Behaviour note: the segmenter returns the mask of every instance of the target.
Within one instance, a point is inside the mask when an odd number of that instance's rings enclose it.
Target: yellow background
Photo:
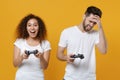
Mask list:
[[[79,24],[81,22],[84,12],[88,6],[93,5],[98,7],[103,11],[102,22],[105,33],[107,38],[108,44],[108,50],[107,55],[101,55],[97,49],[97,80],[120,80],[120,53],[120,41],[120,13],[120,1],[118,0],[1,0],[0,3],[0,80],[14,80],[15,74],[17,68],[14,68],[12,63],[13,55],[13,44],[15,40],[15,31],[16,27],[21,19],[25,16],[30,13],[32,13],[41,17],[44,21],[47,27],[48,34],[48,38],[51,43],[52,48],[49,67],[46,71],[45,69],[45,80],[62,80],[64,73],[65,62],[63,62],[59,61],[56,57],[57,44],[59,39],[60,33],[63,29],[73,25]]]

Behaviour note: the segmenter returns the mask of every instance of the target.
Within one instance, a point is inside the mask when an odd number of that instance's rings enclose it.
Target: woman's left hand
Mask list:
[[[38,53],[34,55],[38,58],[39,58],[43,57],[43,53],[38,52]]]

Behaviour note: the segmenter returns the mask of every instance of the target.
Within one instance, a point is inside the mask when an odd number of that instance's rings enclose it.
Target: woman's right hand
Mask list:
[[[21,55],[22,60],[23,59],[28,59],[29,55],[28,55],[24,53]]]

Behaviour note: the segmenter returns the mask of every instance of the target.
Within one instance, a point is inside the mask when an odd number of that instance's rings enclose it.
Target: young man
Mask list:
[[[100,19],[102,15],[102,11],[98,8],[94,6],[89,6],[91,7],[88,7],[83,17],[83,20],[80,25],[71,26],[70,28],[65,29],[62,31],[59,43],[57,55],[57,58],[62,61],[66,61],[67,63],[67,65],[65,71],[64,80],[96,80],[96,66],[95,49],[95,45],[96,45],[101,53],[105,54],[107,51],[107,45],[104,33],[102,26],[101,21]],[[83,59],[79,58],[74,58],[71,56],[77,55],[79,54],[82,54]],[[93,28],[96,24],[98,26],[98,30],[93,30]],[[67,55],[64,54],[65,49],[67,49]]]

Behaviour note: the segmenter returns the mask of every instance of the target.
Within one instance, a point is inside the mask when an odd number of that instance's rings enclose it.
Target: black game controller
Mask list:
[[[79,54],[75,55],[75,54],[70,57],[72,58],[77,58],[84,59],[84,55],[83,54]]]
[[[35,50],[31,51],[25,50],[25,54],[29,55],[32,54],[37,54],[38,52],[38,50]]]

